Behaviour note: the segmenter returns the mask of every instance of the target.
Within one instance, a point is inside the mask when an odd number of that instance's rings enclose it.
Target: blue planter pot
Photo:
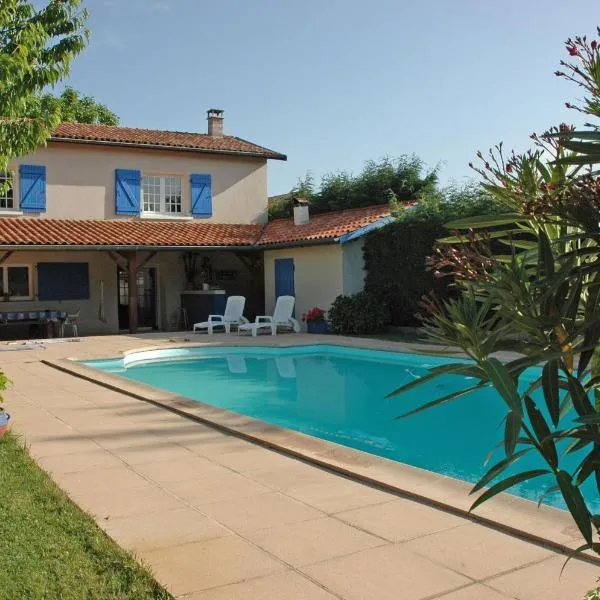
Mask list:
[[[8,428],[8,423],[10,419],[10,415],[4,411],[0,412],[0,437],[2,437],[7,430]]]
[[[323,334],[327,333],[328,327],[327,321],[307,321],[307,329],[308,333],[319,334]]]

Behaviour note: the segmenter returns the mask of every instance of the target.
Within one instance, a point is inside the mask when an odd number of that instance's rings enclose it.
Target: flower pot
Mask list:
[[[8,429],[9,425],[10,416],[8,413],[4,412],[0,412],[0,438],[5,434]]]
[[[321,321],[307,321],[307,332],[315,334],[326,334],[328,327],[327,321],[323,320]]]

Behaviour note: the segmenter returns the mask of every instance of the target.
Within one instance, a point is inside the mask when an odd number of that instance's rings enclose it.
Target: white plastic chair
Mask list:
[[[76,308],[78,309],[73,313],[68,313],[65,319],[61,322],[60,327],[60,337],[65,337],[65,327],[71,327],[72,337],[78,337],[78,321],[80,314],[80,308]]]
[[[300,326],[297,320],[292,317],[295,303],[295,298],[291,296],[281,296],[277,298],[274,314],[271,316],[267,315],[257,316],[254,323],[243,324],[238,327],[238,334],[242,331],[250,331],[255,337],[260,329],[270,329],[272,335],[276,335],[278,327],[283,327],[291,329],[295,332],[300,332]]]
[[[230,333],[232,325],[240,326],[250,322],[243,315],[246,299],[244,296],[230,296],[227,300],[224,315],[209,315],[208,321],[194,324],[193,329],[194,332],[204,329],[208,329],[208,334],[212,335],[215,327],[224,327],[226,333]]]

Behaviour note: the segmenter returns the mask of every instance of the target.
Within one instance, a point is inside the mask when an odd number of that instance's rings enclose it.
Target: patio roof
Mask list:
[[[264,226],[195,222],[179,222],[132,220],[75,220],[16,217],[18,218],[0,218],[0,246],[9,247],[54,247],[77,248],[165,248],[220,247],[250,247],[256,243]]]
[[[8,249],[51,248],[78,249],[145,249],[238,248],[255,249],[310,244],[345,243],[387,223],[392,219],[387,204],[313,215],[307,224],[295,225],[293,219],[276,219],[265,225],[211,223],[195,221],[184,222],[113,219],[101,220],[50,219],[34,217],[0,217],[0,248]]]

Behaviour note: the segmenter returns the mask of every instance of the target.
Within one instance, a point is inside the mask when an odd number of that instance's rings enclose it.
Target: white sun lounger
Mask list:
[[[259,330],[264,329],[269,329],[272,335],[276,335],[278,327],[283,327],[291,329],[295,332],[300,332],[300,326],[297,320],[292,316],[295,302],[295,298],[291,296],[279,296],[277,300],[273,316],[267,315],[257,316],[254,323],[243,324],[238,327],[238,334],[243,331],[250,331],[253,336],[256,336]]]
[[[232,325],[240,326],[250,322],[243,315],[246,299],[244,296],[230,296],[227,300],[224,315],[209,315],[208,321],[197,323],[193,325],[193,331],[196,332],[204,329],[208,329],[208,334],[212,335],[215,327],[224,327],[226,333],[230,333]]]

